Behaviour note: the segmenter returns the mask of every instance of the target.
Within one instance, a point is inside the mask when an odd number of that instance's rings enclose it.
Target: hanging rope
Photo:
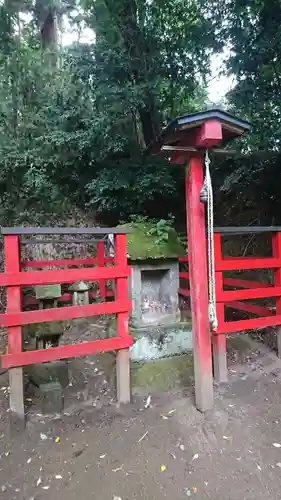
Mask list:
[[[214,244],[214,225],[213,202],[213,194],[211,178],[210,171],[210,160],[208,151],[207,149],[205,156],[205,177],[200,197],[201,201],[207,201],[207,233],[208,255],[208,284],[209,306],[209,319],[212,331],[216,331],[218,327],[218,323],[216,311],[216,301],[215,278],[215,267]]]

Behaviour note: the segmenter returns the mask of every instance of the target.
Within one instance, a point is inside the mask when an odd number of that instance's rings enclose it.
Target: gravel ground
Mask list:
[[[216,389],[215,408],[203,415],[194,409],[192,387],[168,393],[152,394],[150,407],[145,410],[145,399],[135,396],[133,404],[120,408],[115,404],[113,388],[103,386],[104,374],[100,374],[98,358],[79,360],[80,365],[70,363],[71,381],[63,415],[41,416],[36,401],[29,401],[27,424],[25,433],[15,436],[10,435],[8,423],[9,416],[7,394],[4,389],[0,391],[0,498],[26,500],[31,499],[82,500],[127,500],[136,499],[159,500],[165,498],[181,500],[186,498],[224,500],[274,500],[280,498],[281,482],[281,389],[281,363],[266,346],[251,341],[251,351],[245,356],[230,354],[230,381],[228,385]],[[7,373],[0,377],[1,388],[7,387]],[[79,373],[83,380],[73,375]],[[88,390],[84,394],[82,387]]]

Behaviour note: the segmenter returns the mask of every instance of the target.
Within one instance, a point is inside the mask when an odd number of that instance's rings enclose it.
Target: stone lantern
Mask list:
[[[70,291],[73,292],[73,305],[88,305],[89,303],[89,290],[92,288],[90,284],[86,281],[79,280],[72,284],[69,288]]]

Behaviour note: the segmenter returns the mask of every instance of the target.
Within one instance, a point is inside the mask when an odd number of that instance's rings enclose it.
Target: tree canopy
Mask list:
[[[281,201],[276,181],[279,175],[280,83],[281,7],[279,0],[230,0],[216,3],[199,0],[27,0],[5,0],[0,7],[0,176],[1,218],[5,223],[39,223],[52,215],[62,216],[70,206],[95,214],[104,221],[116,223],[134,213],[159,217],[184,213],[183,171],[179,168],[170,168],[164,158],[148,158],[142,152],[157,136],[163,126],[178,115],[204,108],[208,99],[207,88],[211,55],[227,47],[230,53],[226,63],[226,71],[235,76],[236,84],[227,97],[226,105],[237,114],[253,122],[253,133],[241,143],[244,154],[254,154],[256,158],[219,162],[214,171],[217,199],[229,199],[229,192],[241,192],[246,202],[252,185],[262,188],[267,198]],[[92,30],[92,39],[83,44],[77,36],[69,46],[64,43],[63,27],[68,26],[79,31],[82,24]]]

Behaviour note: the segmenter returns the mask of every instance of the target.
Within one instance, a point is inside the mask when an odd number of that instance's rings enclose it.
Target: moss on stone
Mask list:
[[[135,362],[131,364],[132,389],[134,393],[141,393],[166,391],[179,388],[191,386],[194,380],[193,357],[193,353],[156,360],[146,363],[139,363]]]
[[[156,221],[143,218],[143,219],[134,221],[130,223],[124,224],[121,227],[127,227],[132,230],[128,235],[128,255],[131,260],[141,260],[163,258],[175,258],[186,255],[186,251],[185,247],[181,242],[177,233],[174,228],[164,221]]]

